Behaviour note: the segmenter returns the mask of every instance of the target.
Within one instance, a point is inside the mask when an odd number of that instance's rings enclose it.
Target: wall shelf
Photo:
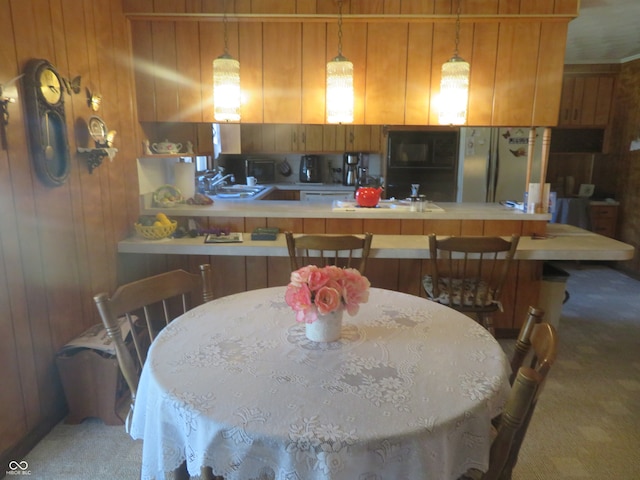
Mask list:
[[[77,152],[80,154],[87,156],[87,162],[90,174],[92,174],[93,170],[101,165],[103,161],[104,157],[108,157],[112,161],[119,149],[107,147],[101,148],[88,148],[78,147]]]

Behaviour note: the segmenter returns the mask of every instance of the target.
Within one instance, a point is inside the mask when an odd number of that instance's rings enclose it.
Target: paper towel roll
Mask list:
[[[186,200],[193,197],[195,193],[195,163],[176,163],[174,166],[174,177],[175,181],[174,184],[181,192]]]

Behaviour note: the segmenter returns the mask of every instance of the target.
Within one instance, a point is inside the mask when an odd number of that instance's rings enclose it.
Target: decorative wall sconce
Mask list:
[[[213,91],[214,117],[216,121],[239,121],[241,117],[240,114],[240,102],[241,98],[240,83],[240,66],[239,61],[230,56],[228,52],[228,34],[226,8],[226,1],[224,7],[223,25],[224,33],[224,53],[213,61]]]
[[[348,123],[352,123],[354,118],[354,99],[353,76],[353,63],[348,60],[342,54],[342,0],[339,0],[339,7],[338,30],[338,55],[327,63],[326,72],[326,110],[327,122],[333,124]]]
[[[461,0],[458,0],[456,21],[455,48],[453,57],[447,62],[443,64],[442,69],[441,83],[439,103],[439,123],[449,125],[461,125],[466,122],[468,98],[470,69],[470,64],[461,58],[458,54],[458,46],[459,44]]]
[[[8,104],[15,103],[15,98],[7,96],[3,93],[3,85],[0,84],[0,123],[6,126],[9,122],[9,115]]]
[[[105,157],[107,156],[112,162],[118,150],[112,146],[117,132],[113,130],[109,131],[103,120],[97,116],[93,116],[89,118],[88,126],[89,132],[95,144],[95,148],[85,148],[79,147],[77,150],[79,154],[83,154],[87,156],[87,162],[90,174],[92,174],[93,170],[101,165]]]

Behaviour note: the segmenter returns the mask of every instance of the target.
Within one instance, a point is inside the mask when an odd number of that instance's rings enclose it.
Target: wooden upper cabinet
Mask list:
[[[577,75],[568,74],[564,76],[558,123],[561,126],[591,126],[606,127],[609,121],[613,100],[615,81],[615,76],[611,74],[604,75],[598,74]]]
[[[260,154],[285,153],[342,153],[347,151],[380,152],[382,129],[380,125],[346,125],[254,124],[242,124],[241,129],[241,144],[243,153]]]
[[[262,66],[264,95],[263,99],[265,123],[302,123],[302,69],[301,65],[302,47],[302,23],[275,23],[263,23],[263,62]]]
[[[471,64],[471,73],[467,124],[474,126],[553,125],[558,121],[562,83],[563,57],[568,17],[566,22],[541,18],[466,21],[461,24],[459,54]],[[344,21],[342,33],[342,52],[354,65],[354,125],[438,125],[438,100],[442,64],[452,56],[455,44],[455,23],[451,21],[405,20],[395,18],[390,20]],[[326,62],[338,53],[337,21],[332,20],[310,21],[303,17],[294,21],[289,18],[228,22],[229,53],[239,59],[242,96],[241,123],[320,125],[326,123]],[[149,21],[131,20],[134,65],[152,65],[151,71],[136,67],[135,76],[139,119],[145,121],[212,122],[212,61],[225,50],[222,21]],[[561,103],[573,117],[579,104],[579,125],[599,124],[609,117],[613,80],[599,77],[596,82],[583,80],[571,90],[571,101],[564,96]],[[436,1],[429,10],[436,14],[446,14],[448,2]],[[299,6],[307,13],[313,2],[287,3],[286,10]],[[394,2],[381,2],[385,13],[398,12]],[[596,91],[593,96],[579,95],[579,88]],[[336,136],[321,140],[323,145],[341,137],[336,129]],[[408,3],[401,2],[399,12],[405,14]],[[477,2],[472,16],[484,8]],[[367,8],[368,2],[360,2],[357,9]],[[351,148],[347,135],[344,148]]]
[[[391,24],[377,23],[370,23],[368,27],[365,105],[365,124],[405,124],[405,115],[407,50],[408,23]]]
[[[531,125],[535,87],[537,79],[537,57],[545,53],[539,52],[540,24],[525,22],[514,22],[501,25],[498,40],[498,48],[495,68],[496,72],[494,92],[494,109],[491,123],[498,126],[521,125],[526,126]]]
[[[311,152],[323,152],[323,141],[324,125],[298,125],[298,138],[303,150],[300,151]]]
[[[154,65],[151,26],[151,22],[145,22],[139,21],[131,23],[132,35],[132,47],[134,54],[134,59],[132,63],[134,68],[134,76],[136,89],[137,117],[140,122],[151,121],[156,121],[155,100],[155,88],[154,75],[149,69],[141,68],[144,65]]]
[[[564,64],[564,56],[568,24],[559,22],[555,23],[543,23],[541,27],[540,44],[538,51],[537,67],[537,78],[535,86],[535,93],[533,107],[533,116],[530,125],[535,126],[552,126],[556,124],[560,104],[562,79]],[[556,2],[556,7],[558,7],[561,2]]]
[[[262,66],[264,61],[262,45],[263,29],[262,23],[249,22],[238,24],[238,43],[240,67],[241,105],[241,122],[246,123],[260,123],[264,121],[264,95],[263,82],[264,74]]]
[[[326,108],[325,97],[327,51],[326,42],[326,23],[307,23],[302,25],[302,66],[301,70],[302,92],[302,124],[325,124],[325,112]]]

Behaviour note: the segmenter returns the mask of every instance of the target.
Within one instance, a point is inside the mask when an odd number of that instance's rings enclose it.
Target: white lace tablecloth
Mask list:
[[[458,312],[416,296],[373,288],[368,302],[354,318],[344,314],[342,339],[325,345],[306,340],[303,324],[295,323],[294,313],[284,302],[284,286],[231,295],[205,304],[176,319],[155,339],[142,373],[130,431],[132,438],[143,439],[142,479],[162,478],[186,459],[190,474],[199,474],[201,466],[208,466],[227,480],[317,480],[321,479],[380,480],[455,479],[470,467],[486,470],[490,441],[490,419],[501,411],[509,391],[509,364],[500,346],[484,328]]]

